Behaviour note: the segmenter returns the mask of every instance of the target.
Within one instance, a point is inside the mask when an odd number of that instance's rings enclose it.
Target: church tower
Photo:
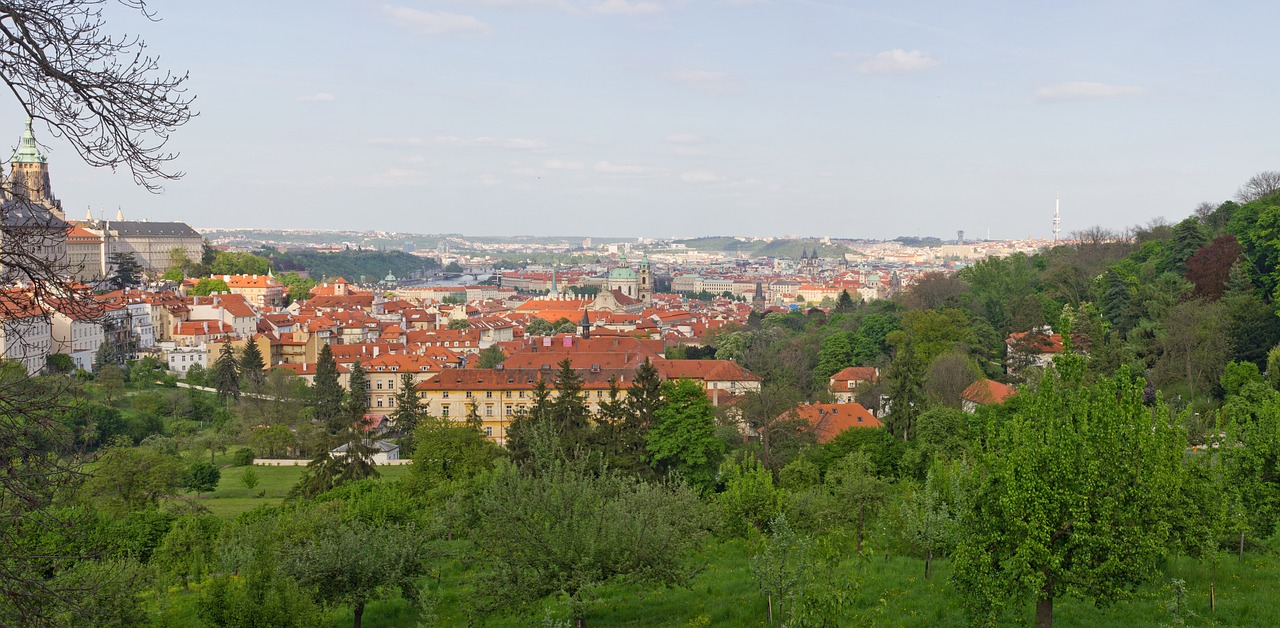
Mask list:
[[[43,206],[59,219],[65,219],[61,203],[52,193],[49,176],[47,158],[42,154],[34,137],[32,118],[28,116],[25,129],[16,148],[11,157],[11,171],[5,182],[4,188],[7,196],[20,202],[24,201]]]
[[[649,259],[645,252],[639,265],[638,274],[638,298],[646,305],[652,304],[652,296],[653,290]]]

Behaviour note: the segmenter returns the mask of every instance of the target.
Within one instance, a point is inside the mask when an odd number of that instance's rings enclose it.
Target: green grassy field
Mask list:
[[[273,505],[281,502],[305,471],[305,466],[251,466],[258,479],[258,484],[251,490],[245,487],[241,480],[247,467],[229,466],[229,456],[217,456],[214,461],[220,466],[222,474],[217,488],[214,492],[198,496],[190,494],[177,499],[190,499],[209,509],[213,514],[229,519],[264,504]],[[409,473],[410,465],[378,466],[382,479],[393,480],[405,477]],[[190,456],[188,462],[195,462],[196,458]]]

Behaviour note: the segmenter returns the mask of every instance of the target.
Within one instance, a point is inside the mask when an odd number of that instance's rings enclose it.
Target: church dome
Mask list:
[[[609,280],[637,279],[637,275],[635,271],[628,267],[618,267],[611,270],[609,274]]]

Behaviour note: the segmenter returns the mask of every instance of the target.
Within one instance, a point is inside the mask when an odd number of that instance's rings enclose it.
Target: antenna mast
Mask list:
[[[1058,192],[1055,198],[1055,209],[1053,219],[1053,240],[1055,245],[1058,243],[1060,230],[1060,192]]]

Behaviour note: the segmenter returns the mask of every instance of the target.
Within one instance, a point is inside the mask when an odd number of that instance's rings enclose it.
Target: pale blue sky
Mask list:
[[[264,2],[152,0],[162,21],[153,25],[111,9],[120,31],[140,32],[169,68],[189,70],[200,116],[174,136],[186,176],[157,197],[133,186],[128,176],[82,167],[70,149],[36,128],[48,145],[54,187],[72,217],[123,206],[127,217],[186,221],[197,227],[310,227],[491,234],[565,234],[625,236],[796,234],[884,238],[914,234],[1006,238],[1049,235],[1055,191],[1061,190],[1064,232],[1099,224],[1119,228],[1162,216],[1181,219],[1200,201],[1222,201],[1257,170],[1279,169],[1275,31],[1280,4],[1255,2],[865,2],[706,0],[443,0]],[[15,144],[22,117],[11,101],[0,106]]]

